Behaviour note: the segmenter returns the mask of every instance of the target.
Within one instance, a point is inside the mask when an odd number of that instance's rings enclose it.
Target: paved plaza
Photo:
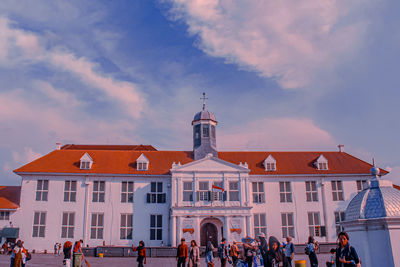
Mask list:
[[[109,257],[103,258],[87,257],[88,262],[90,263],[91,267],[99,267],[130,266],[137,266],[136,258],[127,258],[129,257],[121,258]],[[62,261],[63,257],[61,254],[60,256],[51,254],[32,254],[32,260],[27,263],[26,267],[48,267],[63,266]],[[176,266],[176,262],[175,258],[148,258],[145,266],[150,267],[163,267]],[[10,255],[0,255],[0,266],[9,266],[10,262]],[[321,266],[325,266],[325,261],[329,258],[329,254],[319,254],[318,257]],[[306,259],[306,255],[298,255],[294,260]],[[201,267],[206,266],[204,259],[205,258],[201,258]],[[218,260],[216,261],[215,267],[219,267],[220,265]],[[307,267],[309,266],[307,259]]]

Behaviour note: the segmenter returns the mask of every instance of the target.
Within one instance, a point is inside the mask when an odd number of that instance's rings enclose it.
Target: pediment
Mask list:
[[[228,162],[215,157],[205,157],[205,158],[182,165],[172,168],[170,172],[244,172],[246,173],[251,171],[247,168]]]

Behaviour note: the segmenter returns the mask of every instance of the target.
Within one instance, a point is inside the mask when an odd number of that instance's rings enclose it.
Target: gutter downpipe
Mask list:
[[[89,185],[88,176],[85,176],[84,185],[85,183],[85,191],[84,208],[84,213],[83,230],[83,237],[84,243],[86,243],[87,237],[87,229],[88,211],[88,201],[89,195],[88,197],[89,191],[88,189]]]

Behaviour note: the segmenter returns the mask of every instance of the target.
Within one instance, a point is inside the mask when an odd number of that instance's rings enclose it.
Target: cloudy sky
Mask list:
[[[388,177],[400,183],[399,101],[400,39],[400,2],[372,0],[336,1],[331,0],[241,1],[220,0],[98,1],[11,1],[2,0],[0,7],[0,184],[17,185],[21,182],[12,170],[53,150],[56,142],[82,144],[150,144],[161,150],[191,150],[191,123],[194,114],[201,109],[201,93],[208,93],[207,108],[215,114],[219,122],[217,146],[221,150],[337,150],[337,144],[345,144],[345,151],[370,162],[374,156],[379,166],[393,171]]]

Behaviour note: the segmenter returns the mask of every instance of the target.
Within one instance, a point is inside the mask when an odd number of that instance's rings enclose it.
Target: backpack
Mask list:
[[[307,245],[304,250],[304,252],[306,255],[310,255],[311,253],[309,246]]]

